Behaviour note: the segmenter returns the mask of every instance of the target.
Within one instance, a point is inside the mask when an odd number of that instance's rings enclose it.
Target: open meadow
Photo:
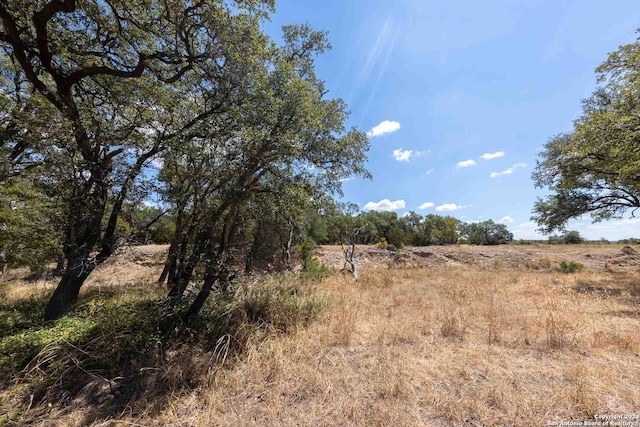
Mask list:
[[[640,409],[640,255],[634,248],[612,245],[516,245],[489,247],[450,246],[413,248],[392,252],[372,247],[358,247],[359,280],[337,272],[317,281],[294,274],[243,279],[231,297],[213,298],[198,325],[187,327],[161,319],[163,289],[154,283],[162,268],[164,246],[127,248],[92,274],[71,317],[47,324],[35,317],[55,282],[18,280],[24,272],[10,271],[0,289],[2,301],[0,425],[69,426],[213,426],[260,425],[545,426],[550,421],[598,421],[598,416],[639,414]],[[340,267],[341,248],[325,246],[316,249],[316,258],[333,268]]]

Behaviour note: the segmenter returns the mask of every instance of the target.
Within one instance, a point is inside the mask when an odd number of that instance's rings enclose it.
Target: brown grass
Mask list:
[[[364,268],[357,283],[342,274],[327,279],[314,290],[332,301],[316,322],[285,334],[275,333],[251,340],[241,360],[209,370],[199,388],[173,396],[163,410],[155,413],[124,413],[116,419],[97,422],[93,426],[139,425],[190,426],[335,425],[470,426],[481,425],[512,426],[547,425],[547,421],[586,420],[597,414],[630,414],[640,409],[640,274],[632,273],[616,274],[585,272],[570,275],[533,269],[490,271],[470,265],[455,268],[420,269]],[[72,425],[79,415],[72,412],[57,420],[61,425]],[[52,425],[51,418],[41,425]]]
[[[596,414],[626,414],[640,408],[640,395],[638,295],[627,291],[637,285],[638,275],[619,278],[616,289],[622,289],[617,299],[603,292],[579,292],[574,289],[582,282],[608,282],[608,275],[587,273],[568,275],[525,271],[496,273],[473,270],[397,270],[383,268],[364,271],[357,283],[342,275],[327,280],[321,289],[329,294],[333,303],[321,320],[293,334],[257,342],[248,349],[245,358],[229,368],[216,370],[206,385],[186,395],[176,397],[173,405],[152,419],[126,416],[124,420],[142,425],[322,425],[435,425],[545,425],[548,420],[588,420]]]

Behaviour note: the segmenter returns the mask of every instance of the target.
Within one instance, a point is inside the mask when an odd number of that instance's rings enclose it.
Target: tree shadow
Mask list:
[[[0,391],[8,391],[12,398],[0,401],[0,413],[15,413],[9,423],[18,417],[21,425],[42,424],[43,419],[64,425],[66,416],[83,416],[82,426],[101,420],[117,419],[123,414],[153,416],[165,408],[170,399],[196,387],[209,378],[208,373],[226,363],[231,364],[246,347],[247,340],[256,332],[286,333],[304,325],[318,314],[326,301],[304,296],[302,280],[287,276],[273,281],[247,283],[233,292],[211,296],[197,317],[185,323],[179,313],[186,313],[192,300],[186,299],[173,309],[168,308],[163,291],[158,287],[138,286],[91,290],[83,294],[68,315],[54,322],[32,321],[16,322],[11,333],[0,338]],[[5,303],[4,310],[11,311],[15,307],[15,318],[26,318],[32,313],[39,313],[47,298],[43,295],[30,302]]]
[[[604,298],[611,298],[618,302],[631,307],[629,310],[613,310],[606,313],[618,317],[623,317],[640,318],[640,280],[636,275],[629,273],[614,273],[607,277],[598,279],[579,279],[576,284],[572,289],[577,292],[583,294],[588,294]]]
[[[82,295],[69,315],[55,322],[44,322],[41,318],[47,299],[46,295],[0,305],[3,329],[0,341],[0,389],[11,390],[16,398],[0,402],[0,412],[8,413],[11,406],[28,408],[21,416],[21,425],[34,424],[42,420],[43,413],[48,413],[48,403],[52,401],[59,416],[80,408],[84,418],[80,425],[89,424],[99,419],[119,416],[126,408],[150,414],[163,408],[169,397],[184,389],[197,387],[221,351],[221,338],[235,333],[241,319],[234,318],[233,313],[225,315],[224,304],[210,306],[201,317],[188,325],[184,324],[178,315],[168,312],[163,300],[146,289],[147,295],[128,290],[91,291]],[[236,351],[232,340],[226,340],[225,354]]]

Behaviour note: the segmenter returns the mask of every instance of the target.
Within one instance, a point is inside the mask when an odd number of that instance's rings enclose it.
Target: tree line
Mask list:
[[[453,217],[430,214],[424,216],[411,211],[400,217],[396,212],[386,212],[370,211],[355,213],[355,206],[333,205],[331,209],[324,209],[319,212],[313,212],[309,215],[308,224],[308,234],[318,244],[335,244],[344,241],[346,233],[353,228],[360,228],[361,230],[356,237],[356,244],[378,244],[382,246],[387,244],[399,248],[407,245],[416,246],[443,245],[461,243],[480,245],[494,245],[507,243],[513,240],[513,235],[504,224],[499,224],[489,220],[481,222],[465,223]]]

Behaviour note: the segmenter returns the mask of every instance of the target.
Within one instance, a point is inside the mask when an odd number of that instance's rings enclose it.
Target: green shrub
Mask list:
[[[578,272],[584,270],[584,265],[578,262],[570,261],[562,261],[560,264],[559,270],[564,273],[573,273]]]
[[[304,242],[297,247],[302,263],[302,270],[300,274],[301,278],[309,280],[321,280],[332,275],[332,270],[323,264],[313,256],[313,250],[317,246],[315,241],[308,237]]]
[[[310,257],[303,264],[303,268],[300,273],[300,277],[307,280],[317,281],[328,277],[332,275],[333,270],[322,263],[316,258]]]

